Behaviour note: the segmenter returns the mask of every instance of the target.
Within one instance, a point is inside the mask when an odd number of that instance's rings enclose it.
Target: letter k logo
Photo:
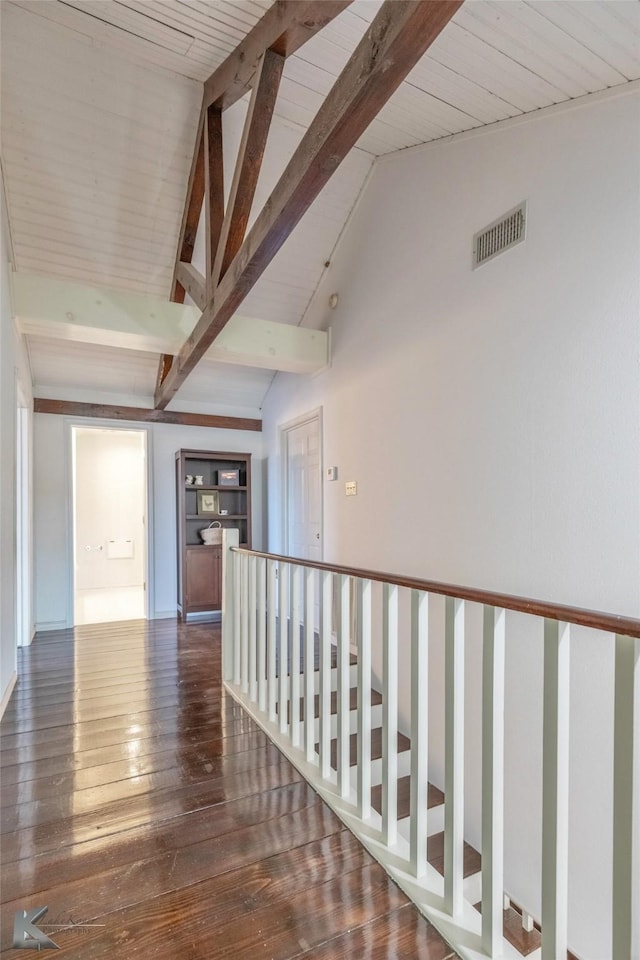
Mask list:
[[[13,948],[42,950],[46,949],[61,949],[48,936],[35,925],[47,912],[47,906],[28,911],[18,910],[14,916],[14,927]]]

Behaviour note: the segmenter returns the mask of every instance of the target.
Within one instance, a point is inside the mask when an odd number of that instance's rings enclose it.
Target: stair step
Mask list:
[[[522,927],[522,914],[511,906],[503,911],[503,934],[505,938],[521,955],[526,957],[541,947],[541,934],[536,925],[530,933]],[[476,910],[481,913],[481,902],[474,905]]]
[[[357,686],[358,680],[358,669],[357,664],[353,663],[349,666],[349,688]],[[331,690],[336,692],[338,685],[338,671],[336,667],[332,667],[331,672]],[[313,674],[314,680],[314,692],[319,694],[320,688],[320,673],[317,669]],[[301,690],[304,682],[303,674],[300,678]]]
[[[371,759],[376,760],[382,758],[382,728],[378,727],[371,730]],[[355,766],[357,763],[357,734],[350,734],[350,766]],[[397,747],[398,753],[409,750],[410,746],[409,738],[398,732],[397,741]],[[331,740],[331,756],[330,763],[332,767],[337,768],[337,738]],[[316,753],[319,753],[319,742],[315,746]]]
[[[350,689],[350,710],[357,710],[357,686]],[[332,715],[337,713],[337,691],[331,691],[330,711]],[[382,703],[382,696],[378,691],[371,690],[371,705],[375,706]],[[320,695],[316,694],[314,698],[314,717],[319,719],[320,707]],[[300,699],[300,719],[304,720],[304,698]],[[287,719],[290,723],[291,707],[288,701],[287,710]]]
[[[444,831],[432,835],[428,837],[427,844],[427,861],[444,877]],[[464,841],[463,848],[463,877],[466,878],[481,871],[481,854],[469,844]]]
[[[398,819],[403,819],[409,817],[410,813],[410,776],[405,776],[398,779],[397,784],[397,812]],[[427,808],[430,809],[444,803],[444,793],[434,785],[430,783],[428,785],[428,793]],[[382,785],[373,786],[371,793],[371,802],[372,806],[378,813],[382,813]]]

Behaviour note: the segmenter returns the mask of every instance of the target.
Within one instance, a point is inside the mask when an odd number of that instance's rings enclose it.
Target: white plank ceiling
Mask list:
[[[16,270],[168,297],[201,96],[201,83],[229,54],[271,4],[267,0],[2,0],[2,160]],[[640,2],[634,0],[468,0],[365,133],[246,300],[241,312],[273,321],[300,323],[375,157],[585,95],[640,78]],[[382,0],[358,0],[287,61],[253,211],[264,202],[320,104],[380,6]],[[95,367],[94,390],[110,394],[150,397],[158,358],[143,354],[91,354],[88,347],[61,347],[46,339],[29,343],[35,387],[42,395],[65,387],[85,390],[86,366]],[[258,408],[271,378],[264,372],[215,367],[193,373],[174,401],[218,403],[221,389],[234,407]],[[225,178],[228,184],[246,105],[243,101],[225,113]],[[194,263],[203,258],[197,245]]]

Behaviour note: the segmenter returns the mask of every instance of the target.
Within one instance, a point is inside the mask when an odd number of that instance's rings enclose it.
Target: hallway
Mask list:
[[[160,620],[91,626],[39,635],[31,648],[20,651],[19,680],[2,722],[2,956],[22,956],[11,948],[14,911],[48,906],[48,914],[37,924],[72,958],[256,958],[415,958],[441,960],[454,955],[445,943],[257,727],[221,688],[219,628]]]

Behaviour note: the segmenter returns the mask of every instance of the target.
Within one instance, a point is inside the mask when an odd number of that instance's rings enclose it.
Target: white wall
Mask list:
[[[309,314],[312,325],[332,324],[333,367],[313,380],[278,374],[264,407],[269,481],[269,549],[280,550],[279,425],[319,405],[324,409],[324,465],[338,465],[340,481],[324,488],[325,559],[638,616],[640,612],[640,467],[639,320],[640,208],[638,166],[638,93],[594,98],[587,106],[540,112],[536,118],[412,150],[379,161]],[[611,808],[612,646],[583,632],[573,651],[572,692],[571,947],[581,956],[608,956]],[[506,836],[508,890],[535,913],[539,913],[539,844],[542,652],[540,636],[513,616],[508,655],[506,804],[512,820]],[[470,841],[479,844],[478,611],[471,609],[467,656],[467,776],[471,785],[465,827]],[[527,241],[475,271],[471,270],[472,235],[525,198],[530,203]],[[433,727],[441,726],[442,650],[433,648]],[[430,776],[441,783],[442,753],[434,748]],[[358,481],[358,497],[345,499],[344,480]],[[341,297],[335,312],[326,306],[333,291]],[[409,689],[401,696],[406,724]]]
[[[2,193],[0,256],[1,267],[0,316],[0,705],[4,706],[16,676],[16,562],[16,449],[17,391],[19,387],[26,403],[31,399],[31,381],[27,359],[22,342],[14,326],[10,290],[10,248],[4,197]]]
[[[36,414],[35,419],[35,612],[37,629],[56,629],[72,624],[72,582],[69,503],[71,477],[69,431],[71,422],[81,426],[110,425],[108,421],[76,420],[54,415]],[[258,433],[161,424],[149,425],[148,453],[151,465],[152,484],[149,501],[149,520],[153,526],[151,568],[154,575],[151,598],[152,613],[157,617],[176,616],[176,530],[175,453],[179,448],[247,452],[252,452],[252,500],[254,545],[259,548],[263,542],[263,504],[262,435]],[[131,428],[140,429],[145,425],[131,423]]]

